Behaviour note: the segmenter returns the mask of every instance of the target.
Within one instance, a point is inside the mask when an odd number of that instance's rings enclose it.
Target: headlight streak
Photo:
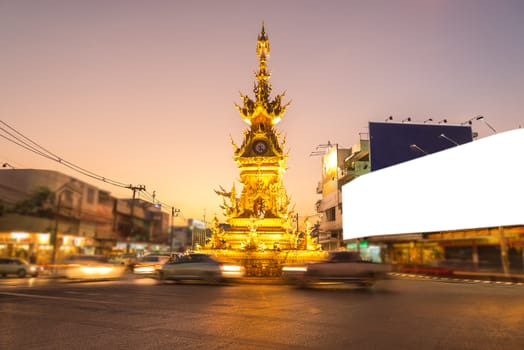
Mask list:
[[[307,272],[307,266],[286,266],[282,268],[283,273],[284,272]]]
[[[243,267],[236,265],[222,265],[221,268],[222,271],[227,272],[238,272],[242,271]]]
[[[111,273],[113,269],[112,267],[100,266],[81,266],[80,268],[81,272],[87,275],[105,275]]]

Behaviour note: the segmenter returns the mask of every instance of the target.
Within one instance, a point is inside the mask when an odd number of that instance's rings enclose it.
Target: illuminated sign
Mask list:
[[[343,223],[343,236],[344,240],[381,235],[431,232],[519,225],[524,225],[524,212],[516,200],[524,197],[524,182],[521,177],[524,172],[524,164],[521,160],[524,149],[524,129],[518,129],[494,135],[370,173],[357,178],[342,187]]]
[[[337,164],[338,157],[337,146],[333,146],[328,149],[323,157],[322,182],[322,192],[324,196],[337,191],[337,172],[338,162]]]

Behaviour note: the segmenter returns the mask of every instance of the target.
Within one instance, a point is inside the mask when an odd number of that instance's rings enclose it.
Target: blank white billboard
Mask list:
[[[522,203],[524,199],[524,129],[518,129],[494,135],[364,175],[342,186],[343,228],[343,240],[381,235],[430,232],[518,225],[524,224],[524,209]]]

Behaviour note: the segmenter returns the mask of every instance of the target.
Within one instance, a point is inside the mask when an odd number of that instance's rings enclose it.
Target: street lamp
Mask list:
[[[5,161],[2,165],[3,168],[10,167],[8,168],[15,169],[15,167],[10,164],[6,162]]]
[[[467,124],[472,125],[472,121],[477,119],[476,118],[475,116],[474,118],[470,118],[470,119],[466,121],[461,123],[461,125],[465,125]]]
[[[465,121],[459,125],[464,125],[469,124],[469,125],[473,124],[473,120],[479,120],[483,122],[491,130],[495,135],[497,132],[497,130],[489,124],[486,120],[483,115],[477,115],[477,116]],[[479,135],[477,133],[473,133],[473,138],[475,138]]]
[[[412,121],[411,120],[411,117],[409,117],[404,119],[403,118],[402,123],[407,121],[408,122]]]
[[[459,143],[445,135],[446,134],[442,133],[437,137],[445,139],[452,143],[456,146],[459,146]]]
[[[497,133],[497,131],[486,121],[484,116],[480,115],[474,118],[477,120],[479,120],[486,124],[493,132],[493,133]]]
[[[316,147],[315,151],[312,151],[309,156],[314,156],[325,155],[329,149],[333,146],[329,140],[327,144],[320,144]]]
[[[480,115],[478,115],[462,123],[461,124],[461,125],[465,125],[467,124],[471,125],[473,120],[477,121],[481,121],[488,126],[493,133],[497,133],[493,126],[492,126],[486,121],[484,116]]]
[[[412,150],[417,151],[423,153],[425,155],[426,155],[429,153],[417,145],[416,144],[412,144],[409,146]]]

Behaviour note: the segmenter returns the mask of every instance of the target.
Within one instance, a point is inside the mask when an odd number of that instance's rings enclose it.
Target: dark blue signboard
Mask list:
[[[424,124],[382,122],[369,122],[370,153],[371,171],[377,170],[407,161],[429,154],[437,152],[469,142],[473,141],[473,137],[471,125]]]

